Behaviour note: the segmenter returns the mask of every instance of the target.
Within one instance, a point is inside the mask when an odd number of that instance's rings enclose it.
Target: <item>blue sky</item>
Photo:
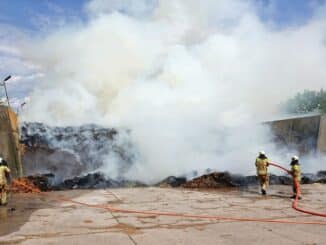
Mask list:
[[[325,0],[257,0],[259,6],[261,6],[258,11],[260,16],[262,20],[267,21],[271,21],[281,27],[285,27],[289,25],[298,25],[303,24],[310,19],[313,15],[315,8],[320,5],[325,4]]]
[[[83,19],[84,15],[83,11],[83,7],[87,0],[75,0],[71,1],[63,0],[0,0],[0,7],[1,11],[0,16],[0,23],[10,25],[17,27],[33,31],[37,31],[42,27],[38,25],[38,20],[43,20],[45,23],[47,18],[49,20],[54,20],[57,18],[65,19],[69,21],[71,19],[78,18]]]
[[[0,16],[0,23],[7,24],[32,31],[37,31],[45,27],[37,23],[45,23],[49,20],[56,20],[57,17],[66,22],[72,21],[77,19],[82,20],[87,18],[83,8],[87,0],[15,0],[0,0],[0,7],[1,11]],[[281,28],[293,25],[298,25],[303,24],[312,17],[315,7],[326,2],[326,0],[254,0],[257,7],[258,14],[262,20],[269,22]]]

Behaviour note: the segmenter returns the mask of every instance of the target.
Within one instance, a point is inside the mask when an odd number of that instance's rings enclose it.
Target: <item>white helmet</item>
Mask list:
[[[259,155],[266,155],[265,151],[259,151]]]
[[[298,161],[299,159],[299,157],[295,155],[295,156],[292,157],[292,161]]]

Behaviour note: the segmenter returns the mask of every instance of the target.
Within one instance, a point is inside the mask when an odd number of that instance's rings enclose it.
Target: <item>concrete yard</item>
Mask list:
[[[314,217],[291,210],[290,186],[271,186],[268,197],[263,197],[257,194],[257,188],[242,190],[235,189],[227,190],[198,190],[163,188],[138,188],[74,191],[51,192],[46,196],[40,196],[33,194],[14,194],[9,205],[0,209],[0,244],[118,244],[149,244],[202,244],[206,245],[215,244],[288,244],[303,244],[307,245],[318,244],[326,244],[326,226],[318,225],[301,225],[285,224],[192,219],[179,217],[168,217],[152,215],[113,213],[103,209],[98,209],[67,202],[62,202],[55,200],[55,196],[64,196],[80,202],[105,205],[130,209],[172,212],[195,214],[220,215],[234,217],[247,217],[267,219],[282,219],[302,221],[321,221],[326,222],[326,218]],[[304,199],[300,202],[300,206],[321,212],[326,213],[326,185],[314,184],[303,186]]]

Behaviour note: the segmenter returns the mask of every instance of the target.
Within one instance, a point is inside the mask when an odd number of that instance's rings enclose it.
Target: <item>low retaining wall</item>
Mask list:
[[[315,152],[322,152],[326,153],[326,116],[316,115],[312,116],[306,116],[268,122],[274,134],[276,142],[281,145],[285,145],[288,147],[296,149],[302,153]]]

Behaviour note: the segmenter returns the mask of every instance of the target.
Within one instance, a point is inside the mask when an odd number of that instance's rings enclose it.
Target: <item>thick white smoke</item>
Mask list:
[[[273,157],[280,157],[271,142],[268,129],[258,124],[262,120],[277,116],[276,109],[279,103],[295,93],[306,88],[315,89],[325,85],[326,77],[326,20],[320,12],[304,25],[278,30],[260,21],[251,1],[227,0],[184,1],[180,0],[168,1],[107,1],[93,0],[86,5],[90,20],[84,24],[72,25],[55,31],[44,38],[35,39],[24,47],[25,57],[43,69],[44,77],[32,95],[24,120],[45,122],[51,125],[79,125],[85,123],[96,123],[104,126],[129,128],[140,157],[134,167],[128,172],[128,177],[152,181],[171,175],[183,174],[192,170],[210,168],[246,174],[255,170],[251,167],[257,150],[264,149]]]

